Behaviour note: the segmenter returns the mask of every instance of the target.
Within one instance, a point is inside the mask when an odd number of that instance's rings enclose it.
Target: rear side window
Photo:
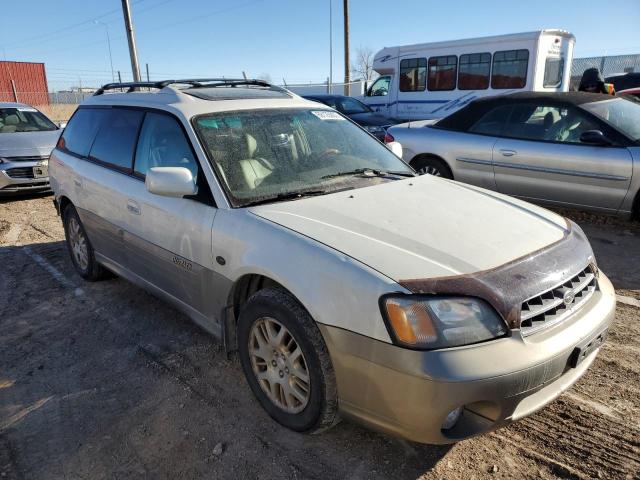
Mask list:
[[[138,143],[135,162],[135,173],[143,177],[151,167],[184,167],[190,170],[195,180],[198,176],[198,165],[195,159],[189,142],[180,126],[175,119],[168,115],[155,113],[148,113],[145,118]]]
[[[65,150],[74,154],[85,157],[88,156],[91,146],[100,127],[105,117],[109,114],[110,109],[80,108],[73,116],[69,122],[63,133],[60,147]]]
[[[453,90],[456,86],[457,66],[457,58],[454,54],[453,56],[446,56],[430,57],[428,64],[429,68],[428,75],[428,90],[433,91]]]
[[[492,89],[515,89],[524,88],[526,83],[529,53],[525,48],[520,50],[512,50],[495,52],[493,60],[493,70],[491,82]]]
[[[490,79],[491,57],[491,53],[462,54],[459,59],[458,86],[458,90],[478,90],[489,88]]]
[[[560,57],[547,57],[545,64],[543,87],[547,88],[556,87],[560,86],[562,82],[564,67],[564,58]]]
[[[132,168],[134,151],[139,130],[144,115],[143,111],[116,108],[107,111],[108,115],[104,120],[91,149],[90,159],[104,164],[125,172],[131,172]]]
[[[473,133],[496,136],[501,136],[506,119],[508,118],[512,108],[510,105],[504,105],[492,109],[485,114],[469,128],[468,132]]]
[[[417,91],[424,91],[426,87],[427,62],[426,58],[415,58],[411,59],[405,59],[400,62],[400,91],[406,92]]]

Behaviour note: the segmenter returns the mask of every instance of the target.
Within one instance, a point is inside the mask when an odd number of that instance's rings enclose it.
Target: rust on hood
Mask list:
[[[493,306],[511,329],[519,328],[522,303],[527,300],[568,280],[594,261],[593,251],[583,231],[573,222],[567,220],[567,230],[562,239],[541,249],[497,267],[491,269],[469,274],[428,279],[413,279],[399,280],[399,284],[414,294],[457,295],[477,297],[483,299]]]

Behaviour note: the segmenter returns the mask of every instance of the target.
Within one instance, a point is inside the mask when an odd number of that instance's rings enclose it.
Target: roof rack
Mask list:
[[[205,79],[188,79],[136,82],[109,83],[104,85],[95,92],[93,96],[102,95],[106,90],[127,89],[127,93],[131,93],[137,88],[148,88],[161,89],[169,85],[176,84],[186,84],[194,88],[226,87],[247,86],[255,86],[266,87],[281,91],[288,92],[285,88],[274,85],[262,80],[254,79],[203,78]]]

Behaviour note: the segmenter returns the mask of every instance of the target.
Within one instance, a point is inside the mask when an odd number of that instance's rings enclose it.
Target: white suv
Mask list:
[[[237,349],[249,385],[262,406],[278,422],[297,431],[314,431],[331,426],[342,416],[415,441],[444,444],[488,431],[540,409],[576,381],[594,360],[614,314],[615,300],[612,285],[596,266],[591,247],[579,227],[554,213],[499,194],[426,175],[420,177],[380,142],[334,110],[303,99],[283,89],[258,81],[214,79],[107,85],[77,109],[50,159],[51,182],[76,271],[87,280],[99,280],[108,269],[165,299],[224,342],[229,352]]]

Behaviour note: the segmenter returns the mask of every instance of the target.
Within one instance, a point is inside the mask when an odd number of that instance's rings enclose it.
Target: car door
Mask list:
[[[64,148],[84,157],[76,165],[73,182],[76,196],[74,202],[88,236],[100,261],[106,260],[121,265],[125,262],[122,235],[126,220],[127,179],[131,171],[137,135],[144,113],[137,110],[118,108],[82,108],[74,117],[65,133]],[[75,137],[81,137],[82,142],[74,142]]]
[[[391,85],[391,76],[386,75],[380,77],[372,84],[363,100],[364,103],[380,114],[386,116],[391,116],[392,112],[390,111]]]
[[[593,208],[614,212],[619,209],[629,187],[632,173],[632,158],[627,149],[617,145],[605,146],[587,145],[580,141],[581,134],[589,130],[599,130],[611,134],[607,126],[572,105],[564,105],[523,103],[514,105],[501,137],[493,146],[493,160],[496,184],[499,192],[529,199],[561,205]]]
[[[127,225],[124,235],[128,269],[186,307],[194,319],[206,322],[205,328],[211,328],[222,307],[216,296],[216,282],[222,278],[214,273],[212,254],[212,225],[217,211],[197,159],[181,125],[176,118],[166,112],[147,112],[141,129],[135,155],[134,174],[127,189],[126,205]],[[191,198],[177,198],[151,194],[145,187],[144,179],[149,168],[178,166],[187,168],[191,171],[198,186],[198,194]]]

